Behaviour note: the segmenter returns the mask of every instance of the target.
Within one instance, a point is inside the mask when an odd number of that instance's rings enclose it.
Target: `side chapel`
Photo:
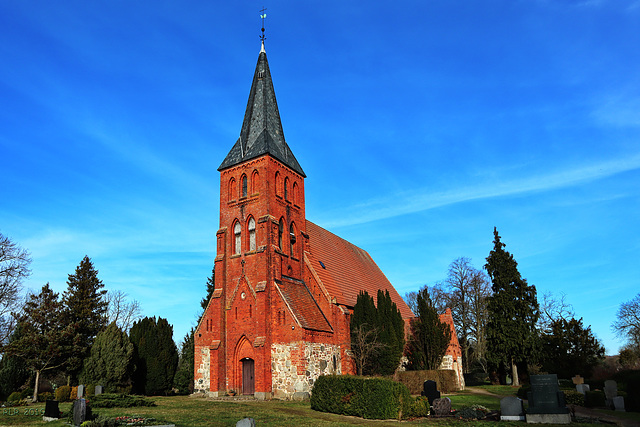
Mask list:
[[[350,345],[350,316],[359,292],[365,290],[375,298],[378,289],[388,290],[406,323],[415,316],[367,252],[306,219],[305,210],[304,172],[285,140],[263,42],[254,74],[240,136],[218,169],[220,173],[220,227],[217,233],[215,268],[215,290],[195,332],[195,390],[214,397],[233,391],[239,394],[251,394],[260,399],[293,397],[294,393],[309,392],[318,376],[326,374],[355,374],[355,365],[348,353]]]

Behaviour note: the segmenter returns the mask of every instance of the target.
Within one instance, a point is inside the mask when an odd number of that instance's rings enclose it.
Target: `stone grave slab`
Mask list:
[[[606,406],[612,408],[613,406],[613,399],[618,396],[617,395],[617,382],[613,380],[606,380],[604,384],[604,391],[606,399]]]
[[[563,392],[559,390],[557,374],[550,374],[548,375],[532,375],[530,378],[531,390],[528,394],[528,399],[529,407],[526,416],[527,423],[538,423],[569,424],[571,421],[569,410],[566,405]]]
[[[525,414],[523,402],[521,399],[515,396],[509,396],[504,398],[500,400],[501,421],[525,421]]]
[[[624,397],[620,396],[617,396],[612,399],[613,408],[616,412],[617,411],[625,412]]]
[[[589,384],[577,384],[576,386],[576,390],[584,395],[586,394],[586,392],[590,391],[590,387]]]
[[[255,427],[256,425],[255,420],[252,418],[243,418],[236,423],[236,427]]]
[[[46,400],[45,403],[45,411],[43,416],[43,420],[48,422],[49,421],[53,421],[59,419],[60,417],[59,402],[54,400]]]
[[[96,385],[94,391],[94,395],[96,395],[96,396],[101,394],[104,393],[104,387],[100,385]]]
[[[73,426],[80,426],[83,422],[87,420],[88,416],[88,410],[85,399],[78,399],[73,402],[72,408],[73,416],[72,420],[73,422]]]
[[[79,385],[77,389],[77,399],[80,399],[85,397],[85,386],[83,385]]]

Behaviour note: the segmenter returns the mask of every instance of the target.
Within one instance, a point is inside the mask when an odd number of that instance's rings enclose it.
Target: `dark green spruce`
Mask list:
[[[435,370],[439,368],[451,339],[451,328],[445,323],[441,322],[437,311],[429,296],[428,287],[425,286],[418,292],[416,300],[417,316],[411,323],[411,336],[409,340],[408,351],[407,355],[409,362],[408,368],[411,370]]]

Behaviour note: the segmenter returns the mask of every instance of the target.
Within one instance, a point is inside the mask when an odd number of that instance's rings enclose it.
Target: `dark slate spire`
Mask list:
[[[285,140],[265,50],[263,42],[253,79],[240,136],[218,169],[220,171],[251,159],[267,154],[275,158],[304,177],[306,176]]]

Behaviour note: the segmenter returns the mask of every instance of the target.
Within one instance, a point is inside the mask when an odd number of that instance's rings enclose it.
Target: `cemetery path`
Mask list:
[[[625,419],[615,415],[615,412],[608,413],[588,408],[580,407],[575,407],[575,413],[577,417],[585,418],[598,419],[614,423],[619,426],[628,427],[640,427],[640,422],[632,420]]]

